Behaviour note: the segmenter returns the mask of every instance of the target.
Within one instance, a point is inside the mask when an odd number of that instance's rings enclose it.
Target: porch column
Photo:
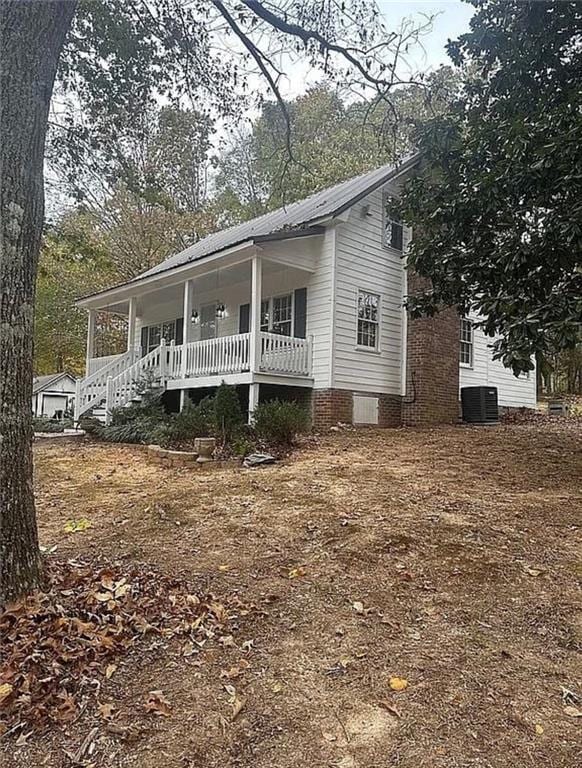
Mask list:
[[[253,424],[254,412],[259,401],[259,392],[260,384],[256,382],[249,384],[249,392],[248,419],[248,424],[251,425]]]
[[[192,335],[192,311],[193,307],[192,284],[192,280],[186,280],[184,284],[183,301],[183,340],[181,362],[181,372],[182,378],[187,378],[187,364],[186,345],[191,341]]]
[[[262,261],[260,256],[254,255],[251,261],[251,290],[250,313],[250,342],[249,346],[250,356],[250,369],[252,373],[259,371],[261,360],[261,342],[260,333],[261,311],[262,283]]]
[[[88,314],[87,340],[86,343],[86,368],[85,375],[89,377],[89,371],[90,361],[94,356],[94,343],[96,319],[96,315],[95,310],[89,309]]]
[[[133,352],[136,348],[136,328],[137,306],[137,301],[135,297],[131,297],[129,300],[128,323],[127,344],[127,352]]]

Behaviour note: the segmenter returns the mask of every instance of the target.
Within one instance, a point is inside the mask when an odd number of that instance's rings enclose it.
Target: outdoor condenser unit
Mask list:
[[[498,406],[498,393],[496,387],[484,386],[473,386],[461,388],[462,413],[463,421],[471,423],[479,423],[484,424],[497,422],[499,417]]]

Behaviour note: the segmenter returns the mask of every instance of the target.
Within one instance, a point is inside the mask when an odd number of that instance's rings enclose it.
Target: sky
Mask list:
[[[423,14],[427,16],[435,16],[432,29],[422,40],[424,51],[420,47],[415,51],[413,56],[414,62],[419,70],[433,69],[449,61],[445,47],[448,39],[455,39],[460,35],[469,30],[469,22],[474,12],[474,7],[460,0],[409,0],[405,3],[401,0],[378,0],[378,4],[385,17],[387,24],[391,27],[397,26],[401,20],[410,17],[419,20]]]
[[[422,36],[421,42],[411,49],[405,59],[401,56],[400,67],[400,75],[405,81],[408,76],[431,71],[443,64],[450,63],[445,47],[449,39],[455,39],[460,35],[469,30],[469,23],[474,11],[474,7],[460,0],[377,0],[378,5],[385,18],[386,26],[389,30],[398,30],[403,22],[410,19],[417,24],[422,24],[424,20],[433,17],[432,28]],[[287,74],[281,78],[279,85],[283,96],[288,99],[295,98],[305,92],[309,86],[321,80],[321,73],[309,67],[303,59],[291,61],[285,58],[280,69]],[[257,111],[251,110],[248,115],[255,116]],[[260,77],[256,82],[260,88]],[[255,81],[251,76],[251,82]]]

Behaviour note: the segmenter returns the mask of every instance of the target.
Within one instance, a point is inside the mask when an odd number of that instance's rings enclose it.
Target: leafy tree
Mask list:
[[[178,212],[193,212],[200,209],[206,198],[207,157],[214,124],[209,116],[197,111],[176,106],[157,107],[146,104],[135,114],[123,113],[123,118],[117,115],[115,121],[99,119],[90,128],[79,122],[76,110],[62,112],[51,125],[47,155],[50,168],[63,191],[92,210],[100,210],[106,201],[120,189],[150,205]]]
[[[545,355],[574,346],[580,339],[582,312],[582,105],[580,85],[582,74],[582,4],[574,2],[522,2],[502,0],[471,0],[477,9],[470,32],[448,46],[453,63],[472,65],[461,94],[449,115],[436,118],[421,130],[420,145],[424,155],[424,172],[409,184],[403,203],[403,215],[415,229],[408,264],[431,281],[432,287],[410,303],[414,311],[432,313],[441,305],[458,305],[461,312],[478,311],[486,334],[497,336],[494,353],[516,372],[532,369],[531,356],[537,352]]]
[[[237,93],[247,84],[239,60],[214,44],[218,18],[223,22],[221,33],[230,35],[260,73],[286,113],[277,84],[279,75],[272,58],[275,49],[293,48],[329,74],[335,67],[344,82],[374,90],[387,100],[398,79],[394,58],[402,38],[397,33],[389,34],[379,21],[374,3],[363,0],[336,2],[263,3],[256,0],[137,0],[128,4],[125,0],[36,0],[32,2],[5,0],[0,5],[0,85],[3,99],[0,114],[0,239],[2,247],[0,325],[0,601],[19,596],[39,585],[40,569],[32,480],[32,431],[31,420],[33,303],[44,213],[43,170],[50,101],[59,69],[58,95],[71,98],[64,116],[64,140],[71,140],[82,159],[86,146],[108,159],[106,135],[121,135],[133,116],[144,114],[144,107],[160,103],[178,104],[186,97],[190,106],[207,101],[225,114],[232,114],[238,105]]]
[[[117,273],[104,245],[100,241],[94,232],[92,222],[82,213],[75,212],[63,216],[58,225],[49,228],[44,238],[39,263],[35,302],[34,343],[34,370],[37,375],[67,370],[77,374],[83,373],[85,367],[86,313],[75,306],[75,300],[89,290],[97,290],[115,282]],[[125,320],[106,314],[99,314],[97,318],[95,344],[105,355],[122,351],[125,340]]]
[[[263,105],[261,113],[249,130],[238,131],[231,145],[218,160],[217,191],[216,207],[227,213],[222,223],[244,220],[285,204],[305,197],[319,190],[399,158],[414,150],[414,133],[417,127],[431,117],[444,111],[458,88],[458,75],[451,67],[443,67],[427,77],[422,84],[405,86],[396,91],[389,106],[381,99],[346,101],[331,83],[317,85],[287,104],[291,137],[292,155],[287,149],[285,139],[287,124],[278,104],[269,102]]]

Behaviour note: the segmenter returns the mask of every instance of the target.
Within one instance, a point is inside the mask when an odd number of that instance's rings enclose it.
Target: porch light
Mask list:
[[[218,302],[216,306],[216,317],[219,319],[226,317],[226,307],[224,303],[220,302]]]
[[[191,321],[193,324],[197,324],[199,321],[199,314],[197,310],[193,310],[191,316]]]

